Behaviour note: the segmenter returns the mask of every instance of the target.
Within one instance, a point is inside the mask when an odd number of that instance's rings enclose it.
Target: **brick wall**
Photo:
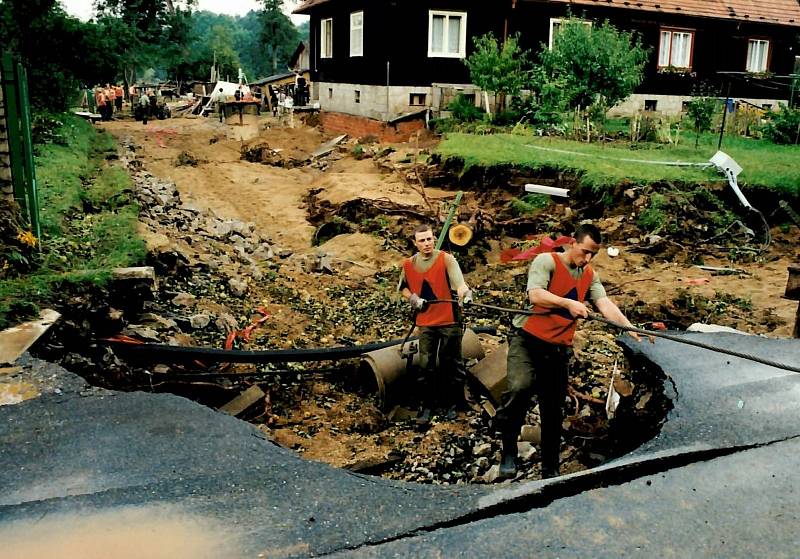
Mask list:
[[[364,117],[335,112],[321,111],[320,116],[323,129],[330,133],[343,133],[355,138],[359,138],[367,136],[374,136],[381,142],[406,142],[416,131],[424,129],[425,122],[423,117],[416,119],[400,122],[392,126],[382,121]]]
[[[13,184],[11,178],[11,164],[10,159],[6,118],[5,107],[5,103],[3,97],[3,88],[0,86],[0,200],[14,201],[13,190]]]

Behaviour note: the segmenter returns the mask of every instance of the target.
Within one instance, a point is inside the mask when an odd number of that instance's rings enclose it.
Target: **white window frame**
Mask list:
[[[693,64],[694,44],[696,31],[692,29],[670,28],[660,28],[659,33],[659,47],[657,61],[657,67],[660,69],[672,67],[680,69],[691,70]],[[678,64],[673,63],[672,54],[672,50],[676,34],[686,35],[690,36],[689,43],[688,60],[686,65]],[[664,51],[663,36],[664,32],[669,34],[667,53],[666,54],[667,64],[662,64],[661,59]]]
[[[770,56],[771,42],[768,38],[748,38],[748,44],[746,64],[746,71],[753,73],[763,73],[768,71]],[[763,59],[759,61],[759,68],[753,68],[751,64],[751,54],[754,44],[765,44],[766,46],[764,53]]]
[[[350,57],[359,57],[363,56],[364,48],[363,40],[364,36],[363,32],[364,20],[364,14],[363,10],[350,12]],[[358,32],[360,36],[360,44],[359,48],[355,48],[353,38],[354,32]],[[356,16],[360,14],[361,21],[360,25],[354,25],[354,16]]]
[[[556,25],[561,25],[564,21],[568,21],[568,18],[550,18],[549,23],[549,31],[548,50],[552,50],[555,36],[554,32]],[[587,20],[579,20],[582,24],[592,28],[592,22]]]
[[[466,58],[466,44],[467,12],[429,10],[428,56],[432,58]],[[462,22],[460,28],[459,47],[457,53],[443,52],[437,52],[433,51],[433,24],[434,16],[441,16],[445,17],[445,23],[443,27],[442,46],[446,49],[449,43],[448,30],[448,22],[450,17],[460,17]]]
[[[333,18],[325,18],[320,20],[320,58],[332,58],[332,50],[333,42],[332,38],[333,26]],[[330,23],[328,42],[326,39],[326,23]]]

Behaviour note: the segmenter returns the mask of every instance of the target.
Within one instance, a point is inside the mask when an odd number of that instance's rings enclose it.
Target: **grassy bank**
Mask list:
[[[508,134],[476,135],[450,132],[436,150],[444,157],[457,157],[463,159],[467,167],[512,164],[533,169],[554,168],[572,171],[581,176],[582,185],[598,188],[628,182],[647,184],[663,181],[691,183],[704,183],[723,180],[722,175],[712,168],[683,167],[648,163],[644,161],[676,161],[704,163],[716,152],[717,138],[709,133],[701,137],[699,148],[694,150],[694,135],[685,135],[678,146],[666,146],[658,144],[640,144],[635,150],[624,144],[589,144],[558,138]],[[794,197],[800,197],[800,149],[793,146],[778,146],[765,141],[746,138],[726,137],[722,149],[744,168],[738,180],[742,186],[761,186]]]
[[[37,146],[36,169],[40,199],[42,230],[41,248],[31,273],[20,276],[0,277],[0,328],[38,311],[41,306],[49,304],[69,285],[89,283],[101,285],[108,279],[112,268],[140,264],[145,258],[145,246],[135,233],[138,209],[131,195],[129,177],[123,169],[109,164],[105,157],[116,150],[114,139],[105,132],[99,132],[90,124],[78,118],[66,116],[57,136],[62,138],[62,142]]]

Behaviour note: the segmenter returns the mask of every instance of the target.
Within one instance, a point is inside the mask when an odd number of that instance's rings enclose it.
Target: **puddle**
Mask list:
[[[110,557],[117,559],[214,559],[239,556],[236,547],[231,545],[233,535],[215,520],[185,511],[179,507],[159,505],[158,506],[124,507],[77,514],[55,514],[42,517],[15,521],[0,525],[1,557],[33,559],[106,559]]]
[[[12,405],[20,403],[24,401],[38,397],[40,393],[34,385],[24,382],[5,382],[0,384],[0,406],[7,405]]]

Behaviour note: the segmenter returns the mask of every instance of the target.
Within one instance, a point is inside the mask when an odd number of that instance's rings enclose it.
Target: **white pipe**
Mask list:
[[[569,198],[569,190],[561,188],[532,184],[525,184],[525,191],[531,193],[535,193],[548,195]]]

